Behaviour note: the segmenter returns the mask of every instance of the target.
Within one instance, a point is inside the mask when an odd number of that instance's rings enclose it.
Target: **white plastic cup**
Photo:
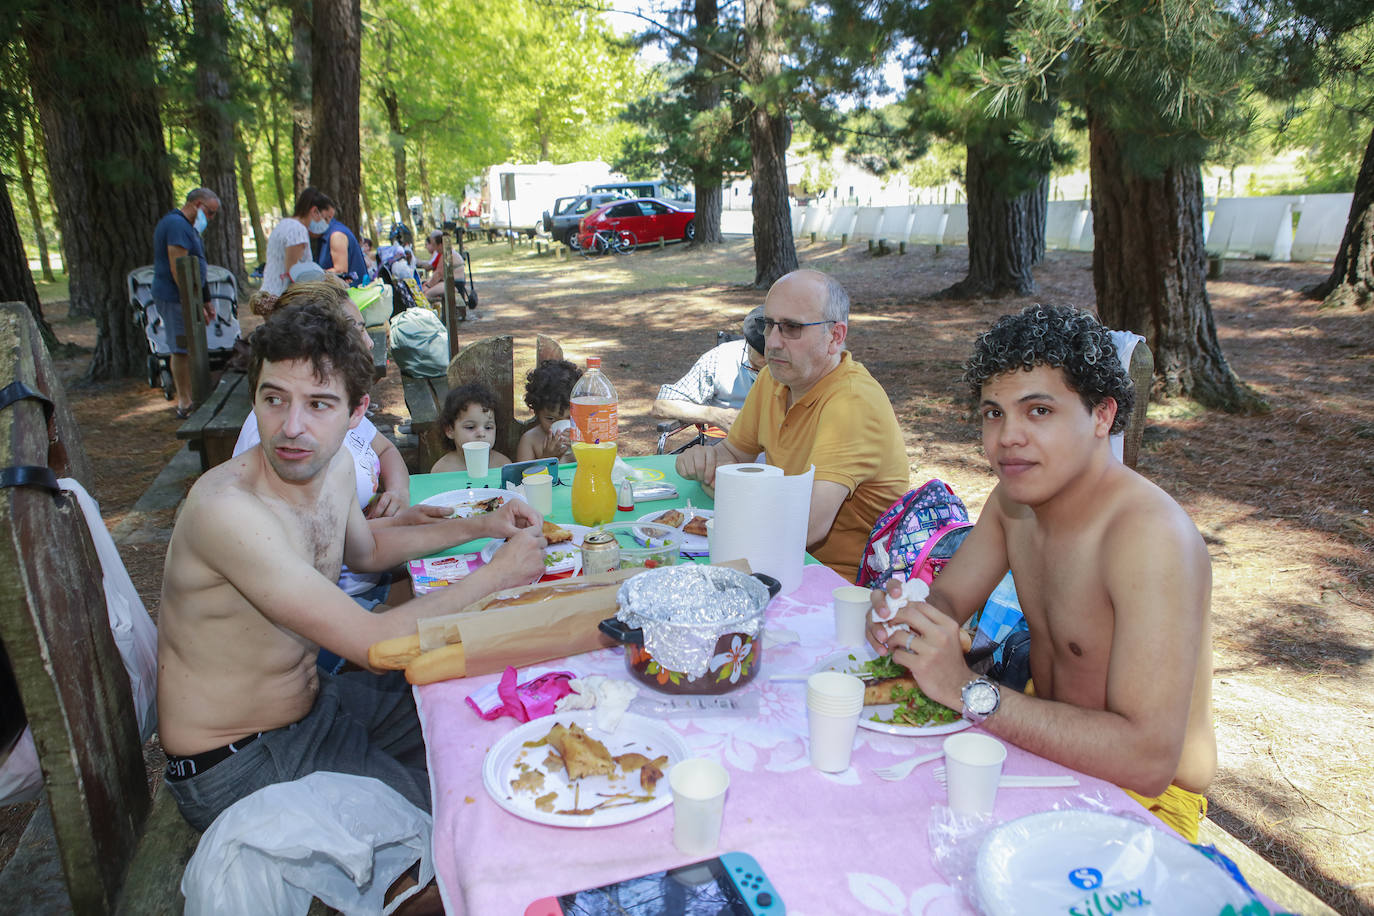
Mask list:
[[[524,494],[527,501],[537,512],[546,517],[552,513],[552,478],[547,472],[541,471],[536,473],[526,472],[523,476],[523,482]]]
[[[704,758],[689,758],[674,765],[669,771],[668,778],[673,797],[674,824],[673,835],[675,847],[685,855],[703,855],[716,849],[719,843],[725,795],[730,783],[728,772],[718,762]]]
[[[570,430],[572,426],[572,421],[568,419],[564,419],[553,422],[550,426],[549,435],[556,436],[566,430]]]
[[[866,639],[866,626],[871,606],[870,589],[860,586],[848,585],[835,588],[832,593],[836,632],[836,640],[839,645],[849,647],[863,646]]]
[[[964,732],[947,737],[943,743],[948,801],[949,808],[957,813],[972,814],[989,814],[993,812],[999,783],[1007,751],[1005,745],[996,739],[981,733]]]
[[[466,442],[462,444],[467,472],[469,479],[485,478],[489,470],[489,459],[491,444],[487,442]]]
[[[810,761],[813,767],[824,772],[842,772],[849,767],[854,742],[863,705],[864,687],[863,681],[852,675],[831,671],[812,674],[807,681],[807,699],[810,746]]]
[[[706,525],[708,545],[708,557],[713,556],[715,552],[714,549],[715,538],[714,527],[714,518],[706,519]]]

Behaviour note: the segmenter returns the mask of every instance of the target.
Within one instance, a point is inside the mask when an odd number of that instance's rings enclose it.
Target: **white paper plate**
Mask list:
[[[996,828],[985,838],[977,857],[975,889],[984,913],[994,916],[1044,916],[1074,912],[1100,912],[1093,900],[1095,894],[1109,913],[1108,894],[1118,898],[1140,891],[1151,906],[1128,908],[1121,912],[1167,914],[1171,916],[1214,916],[1229,905],[1241,910],[1252,898],[1215,863],[1171,832],[1116,815],[1078,810],[1062,810],[1029,815]]]
[[[664,723],[627,712],[614,734],[597,729],[593,710],[544,717],[520,725],[495,743],[485,756],[482,782],[497,805],[523,819],[555,826],[581,828],[609,826],[638,820],[671,805],[672,798],[667,776],[668,768],[690,756],[684,741]],[[578,724],[593,738],[603,742],[612,756],[636,751],[652,759],[665,754],[669,758],[662,777],[655,786],[651,801],[606,808],[584,815],[557,814],[536,809],[534,799],[550,791],[558,792],[553,811],[575,808],[575,797],[584,809],[599,800],[598,794],[627,792],[636,795],[648,794],[640,787],[638,771],[614,776],[590,776],[580,780],[575,790],[568,782],[560,765],[551,773],[543,764],[550,751],[546,745],[530,748],[523,745],[544,737],[555,723]],[[516,791],[510,784],[521,773],[516,768],[519,763],[545,774],[541,791]]]
[[[960,731],[970,727],[972,723],[962,718],[950,723],[945,723],[926,726],[909,726],[873,721],[872,716],[879,715],[885,718],[891,717],[897,704],[883,704],[881,705],[865,705],[858,724],[860,728],[893,735],[916,737],[945,735]]]
[[[713,517],[713,510],[693,507],[689,510],[685,506],[676,510],[682,512],[684,518],[682,526],[677,526],[682,536],[681,552],[684,556],[699,557],[709,555],[709,542],[706,536],[687,533],[681,529],[694,515],[709,519]],[[642,516],[636,521],[645,522],[655,522],[663,515],[674,509],[660,509]],[[648,538],[636,529],[635,538],[643,545]]]
[[[445,506],[454,508],[454,517],[471,517],[473,505],[498,496],[502,497],[501,506],[514,499],[521,499],[515,492],[492,488],[479,488],[449,491],[437,494],[422,501],[422,505]]]
[[[564,578],[577,575],[582,567],[580,546],[585,535],[591,529],[586,526],[568,524],[560,526],[572,533],[572,541],[547,546],[544,550],[546,558],[546,569],[544,577],[555,577]],[[505,543],[504,539],[490,540],[480,553],[482,563],[489,563],[498,548]]]

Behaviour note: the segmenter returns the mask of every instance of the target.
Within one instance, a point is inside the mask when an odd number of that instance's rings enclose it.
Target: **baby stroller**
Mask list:
[[[175,388],[171,373],[169,360],[173,345],[167,326],[153,299],[152,290],[154,267],[146,266],[131,271],[127,278],[129,300],[134,312],[134,321],[144,329],[150,351],[147,364],[149,387],[162,389],[166,400],[175,398]],[[211,301],[215,308],[215,320],[206,327],[208,356],[211,369],[222,369],[232,355],[234,343],[240,337],[240,327],[237,315],[237,285],[235,277],[227,268],[208,264],[205,278]]]

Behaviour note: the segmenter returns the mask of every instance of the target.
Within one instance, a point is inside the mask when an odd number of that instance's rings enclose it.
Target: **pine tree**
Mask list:
[[[331,197],[337,205],[337,219],[348,227],[360,227],[361,165],[360,141],[361,45],[361,0],[313,0],[311,42],[312,66],[311,96],[313,109],[312,124],[313,136],[310,147],[310,183]]]

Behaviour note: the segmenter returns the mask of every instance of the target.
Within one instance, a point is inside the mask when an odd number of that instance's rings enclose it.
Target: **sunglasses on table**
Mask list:
[[[790,320],[777,321],[770,318],[759,318],[754,320],[754,324],[766,337],[775,327],[784,339],[798,339],[805,328],[836,323],[834,320],[823,320],[811,322],[798,322]]]

